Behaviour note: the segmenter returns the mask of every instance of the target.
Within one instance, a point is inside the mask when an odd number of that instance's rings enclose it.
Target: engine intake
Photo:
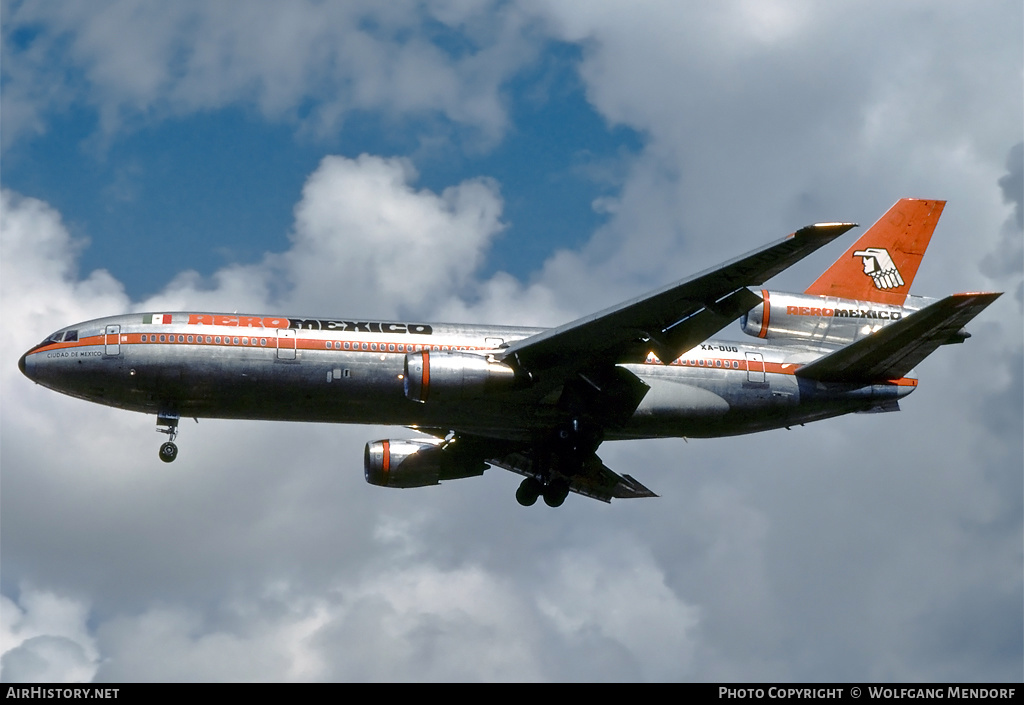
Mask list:
[[[441,481],[481,475],[489,466],[481,460],[467,457],[441,445],[441,441],[429,439],[407,440],[388,439],[367,443],[364,452],[364,473],[367,483],[378,486],[406,488],[436,485]]]
[[[455,351],[422,351],[406,354],[404,369],[404,391],[407,398],[417,402],[455,401],[477,396],[497,390],[511,388],[516,381],[516,372],[504,363],[492,361],[478,354]]]

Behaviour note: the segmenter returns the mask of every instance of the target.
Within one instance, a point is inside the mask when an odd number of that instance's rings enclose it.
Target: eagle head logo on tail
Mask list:
[[[870,247],[863,250],[858,250],[853,253],[854,257],[863,257],[863,271],[872,278],[876,287],[881,290],[893,289],[903,285],[904,281],[900,273],[887,250],[883,248]]]

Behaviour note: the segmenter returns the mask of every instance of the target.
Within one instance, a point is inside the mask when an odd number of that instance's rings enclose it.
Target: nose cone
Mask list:
[[[21,356],[18,362],[18,367],[23,374],[34,382],[38,382],[37,378],[39,370],[39,361],[34,358],[33,354],[42,345],[37,345]]]

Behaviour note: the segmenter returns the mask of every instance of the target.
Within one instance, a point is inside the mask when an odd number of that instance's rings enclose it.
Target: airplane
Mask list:
[[[596,452],[603,441],[673,437],[720,437],[789,427],[854,412],[893,412],[919,382],[913,368],[940,346],[968,339],[964,326],[1002,294],[960,293],[937,299],[908,295],[945,201],[902,198],[802,294],[758,288],[772,277],[855,227],[856,223],[817,223],[721,265],[583,318],[549,329],[523,327],[190,312],[136,313],[96,319],[59,329],[21,356],[18,367],[33,382],[80,399],[156,416],[157,431],[168,435],[158,454],[165,463],[175,460],[179,419],[195,417],[402,425],[423,434],[418,438],[377,440],[364,446],[364,475],[373,486],[412,488],[479,475],[494,465],[524,476],[516,494],[519,504],[561,506],[570,492],[600,500],[658,496],[634,477],[608,469]],[[745,341],[722,340],[714,336],[738,319]]]

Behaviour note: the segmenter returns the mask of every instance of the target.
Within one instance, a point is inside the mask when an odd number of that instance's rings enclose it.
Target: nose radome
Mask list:
[[[21,372],[27,376],[26,367],[26,363],[27,353],[21,356],[18,363],[18,366]]]

